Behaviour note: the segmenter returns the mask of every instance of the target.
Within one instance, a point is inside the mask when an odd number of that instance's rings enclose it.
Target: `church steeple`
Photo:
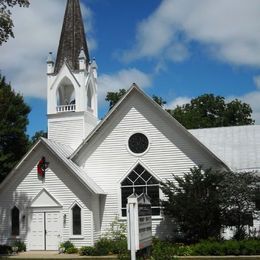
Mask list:
[[[90,62],[89,55],[85,34],[83,21],[81,13],[79,0],[68,0],[64,17],[62,30],[60,39],[56,61],[55,66],[54,73],[57,74],[61,68],[65,60],[73,71],[79,70],[79,55],[82,49],[83,50],[86,58],[86,64]]]
[[[98,123],[97,84],[97,65],[95,61],[90,61],[88,49],[84,31],[83,19],[81,13],[79,0],[67,0],[67,4],[63,24],[58,50],[57,56],[55,65],[50,53],[47,62],[47,104],[48,126],[48,138],[64,144],[69,145],[73,148],[77,147]]]

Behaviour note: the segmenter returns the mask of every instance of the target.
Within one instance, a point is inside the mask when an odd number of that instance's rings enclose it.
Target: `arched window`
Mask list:
[[[138,164],[121,183],[121,190],[122,216],[126,216],[126,211],[127,199],[131,194],[135,192],[136,194],[141,195],[142,193],[146,193],[151,198],[152,214],[153,215],[160,215],[159,194],[159,182],[140,164]]]
[[[89,85],[87,92],[87,106],[88,108],[92,108],[92,93],[91,88]]]
[[[19,210],[15,205],[11,211],[11,235],[15,236],[19,236],[20,232],[20,219],[19,221],[20,217],[19,218],[20,213]]]
[[[75,92],[74,86],[73,85],[69,79],[65,77],[61,82],[57,90],[57,94],[56,92],[57,98],[57,111],[59,112],[74,111],[76,107]]]
[[[72,234],[75,235],[81,235],[81,209],[76,203],[72,208]]]

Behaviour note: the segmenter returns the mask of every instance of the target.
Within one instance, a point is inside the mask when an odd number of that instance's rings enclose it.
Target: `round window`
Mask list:
[[[129,149],[134,153],[139,154],[144,153],[147,149],[149,145],[149,141],[147,137],[144,134],[140,133],[135,133],[129,138],[128,143]]]

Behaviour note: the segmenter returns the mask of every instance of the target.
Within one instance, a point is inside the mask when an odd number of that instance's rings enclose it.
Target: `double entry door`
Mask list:
[[[30,238],[30,244],[29,249],[32,250],[58,250],[60,241],[61,241],[61,213],[58,211],[55,211],[51,212],[32,212],[31,219],[30,224],[29,222]]]

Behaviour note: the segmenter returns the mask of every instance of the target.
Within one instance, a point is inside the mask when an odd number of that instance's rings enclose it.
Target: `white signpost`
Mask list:
[[[131,250],[131,260],[136,260],[136,250],[142,249],[151,245],[152,243],[152,222],[151,217],[152,215],[150,198],[144,193],[139,196],[137,194],[133,194],[128,197],[127,212],[127,218],[128,236],[127,234],[128,242],[128,250]]]

